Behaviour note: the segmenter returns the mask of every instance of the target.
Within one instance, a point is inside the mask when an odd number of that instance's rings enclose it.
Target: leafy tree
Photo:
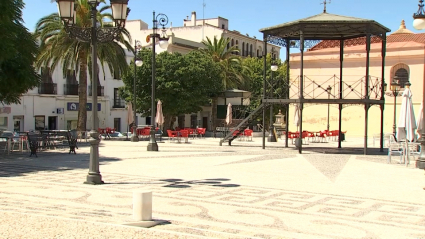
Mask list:
[[[221,79],[222,90],[225,90],[233,88],[246,88],[247,84],[247,76],[244,72],[243,66],[241,63],[241,58],[236,55],[240,51],[234,46],[228,47],[230,39],[221,37],[219,40],[215,35],[213,40],[207,37],[206,40],[201,41],[205,47],[203,50],[203,52],[210,56],[215,62],[219,63],[221,70],[221,74],[219,79]],[[216,128],[217,120],[217,105],[218,95],[214,95],[212,98],[212,117],[213,127],[214,133]]]
[[[166,130],[172,128],[175,117],[182,114],[187,114],[200,111],[202,106],[207,105],[211,95],[217,94],[221,89],[221,84],[216,79],[220,77],[221,70],[220,66],[209,57],[202,53],[198,50],[194,50],[185,55],[178,53],[163,52],[156,57],[156,78],[155,102],[161,99],[165,121],[164,125]],[[151,116],[152,52],[148,49],[143,49],[138,56],[144,62],[142,66],[137,68],[136,73],[136,100],[137,106],[132,108],[144,116]],[[121,95],[128,101],[133,102],[133,98],[134,70],[129,70],[123,77],[124,86],[120,90]],[[134,61],[130,65],[130,69],[134,69]]]
[[[77,39],[70,37],[66,32],[57,12],[40,19],[36,25],[35,35],[40,41],[40,52],[37,57],[36,66],[38,67],[49,66],[53,71],[60,63],[65,76],[69,69],[74,70],[79,74],[79,84],[78,89],[79,95],[78,130],[86,130],[87,110],[85,106],[87,102],[87,77],[92,75],[91,46],[90,42],[83,42]],[[103,73],[105,73],[105,64],[107,65],[111,74],[115,72],[125,72],[128,68],[125,56],[125,51],[118,42],[122,43],[129,49],[133,50],[127,39],[131,40],[129,32],[124,29],[120,36],[118,41],[99,43],[97,45],[98,60],[100,63]],[[91,28],[90,6],[87,0],[76,0],[76,13],[77,19],[76,26],[83,28]],[[112,19],[112,15],[106,11],[111,7],[107,5],[100,8],[97,17],[99,23],[99,27],[110,27],[109,23],[105,23],[105,19]],[[101,4],[106,2],[101,0]]]
[[[23,25],[22,10],[24,8],[24,4],[22,0],[2,0],[0,3],[0,9],[2,9],[2,13],[0,15],[0,74],[0,103],[10,104],[11,103],[20,103],[20,96],[35,87],[39,84],[39,76],[33,66],[34,61],[37,53],[37,45],[35,40],[33,37]]]
[[[247,90],[251,92],[250,108],[252,110],[256,108],[261,104],[261,100],[263,95],[263,78],[264,58],[248,57],[244,59],[242,63],[245,68],[249,68],[251,70],[246,73],[250,79],[250,85]],[[275,60],[275,62],[278,66],[278,70],[275,72],[273,72],[273,83],[275,84],[273,88],[273,94],[275,98],[284,98],[285,96],[284,91],[285,93],[287,89],[286,68],[286,63],[287,62],[283,63],[279,60]],[[267,82],[271,82],[271,68],[272,58],[270,54],[266,54],[266,72]],[[272,88],[269,84],[266,87],[267,95],[269,95]],[[276,106],[274,109],[275,113],[279,112]],[[269,114],[266,114],[267,121],[269,117]]]

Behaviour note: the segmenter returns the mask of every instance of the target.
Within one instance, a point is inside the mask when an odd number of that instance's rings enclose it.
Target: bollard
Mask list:
[[[151,221],[152,219],[152,192],[148,191],[134,191],[133,194],[133,219],[137,221]]]

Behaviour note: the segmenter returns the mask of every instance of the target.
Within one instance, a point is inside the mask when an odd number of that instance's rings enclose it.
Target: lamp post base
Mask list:
[[[151,143],[150,141],[147,147],[147,151],[158,151],[158,146],[157,142]]]
[[[417,160],[416,161],[416,168],[423,169],[425,169],[425,160],[423,159],[419,159]]]
[[[274,134],[273,133],[273,127],[270,127],[268,139],[268,142],[277,142],[277,140]]]
[[[86,184],[95,185],[104,184],[104,181],[102,181],[102,177],[100,173],[89,173],[87,176],[87,178],[85,182],[83,183]]]
[[[138,136],[134,135],[131,137],[131,142],[139,142],[139,140]]]
[[[86,180],[83,184],[90,184],[92,185],[103,184],[102,178],[100,173],[99,170],[99,142],[100,142],[99,138],[99,134],[97,131],[93,130],[89,132],[91,137],[89,141],[91,146],[90,151],[89,171]]]

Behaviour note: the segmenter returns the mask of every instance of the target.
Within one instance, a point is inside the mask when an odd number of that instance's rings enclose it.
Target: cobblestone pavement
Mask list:
[[[101,161],[100,168],[105,185],[83,185],[88,169],[89,147],[80,147],[75,156],[60,150],[40,152],[38,158],[28,157],[27,153],[14,152],[8,156],[0,153],[0,238],[322,238],[425,238],[425,178],[423,171],[396,163],[386,164],[386,155],[360,155],[353,149],[351,154],[342,154],[349,149],[338,150],[324,148],[334,143],[309,145],[314,148],[300,155],[292,148],[284,149],[282,143],[268,143],[266,150],[261,149],[261,140],[256,138],[254,142],[235,142],[233,146],[218,146],[218,139],[191,139],[189,144],[159,143],[160,152],[146,152],[147,141],[137,143],[103,140],[100,147]],[[132,221],[132,192],[136,190],[153,191],[153,219],[164,221],[160,225],[147,229],[121,225]]]

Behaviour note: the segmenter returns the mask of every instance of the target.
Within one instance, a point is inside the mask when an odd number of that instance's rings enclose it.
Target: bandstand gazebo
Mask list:
[[[287,126],[289,122],[289,104],[297,104],[299,119],[298,131],[299,135],[299,142],[302,142],[303,125],[303,112],[304,104],[337,104],[339,109],[339,131],[341,135],[342,110],[344,105],[364,105],[365,112],[364,147],[364,154],[367,154],[368,118],[369,108],[373,105],[379,105],[381,113],[380,122],[380,151],[383,152],[383,120],[385,85],[384,71],[386,50],[386,33],[391,30],[373,20],[330,14],[325,9],[323,13],[298,20],[260,29],[263,34],[264,48],[264,72],[262,104],[235,129],[241,129],[250,117],[260,113],[262,109],[264,123],[266,109],[274,104],[285,105],[285,119]],[[335,45],[340,47],[339,61],[340,61],[338,82],[334,86],[334,90],[331,94],[326,85],[322,85],[320,81],[304,75],[304,49],[314,47],[317,43]],[[287,75],[285,81],[288,87],[284,87],[286,93],[277,97],[268,93],[267,87],[271,85],[267,80],[266,71],[267,42],[286,48]],[[366,56],[364,77],[355,83],[348,83],[344,81],[343,71],[344,65],[344,52],[345,40],[365,37],[366,47],[365,52]],[[382,42],[381,52],[382,60],[382,74],[380,79],[371,77],[369,73],[371,42]],[[290,79],[290,48],[300,48],[300,71],[296,79]],[[263,148],[265,148],[265,141],[266,135],[265,128],[263,128]],[[231,132],[228,139],[229,145],[234,137],[235,133]],[[286,127],[286,144],[288,148],[288,127]],[[338,137],[338,148],[341,148],[341,137]],[[298,145],[299,153],[302,153],[302,143]],[[220,143],[224,142],[226,137]]]

